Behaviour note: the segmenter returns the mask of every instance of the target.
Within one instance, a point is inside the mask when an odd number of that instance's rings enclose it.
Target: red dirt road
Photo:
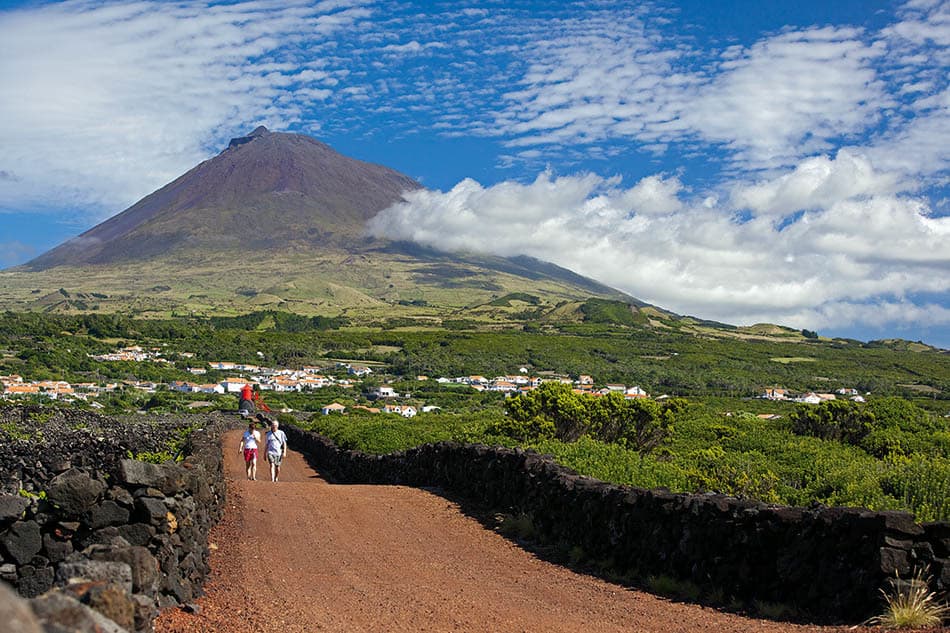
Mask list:
[[[335,485],[324,481],[296,452],[290,450],[279,483],[272,483],[262,467],[255,482],[246,480],[239,450],[240,432],[235,430],[223,439],[229,500],[223,521],[212,532],[212,574],[196,615],[172,609],[156,621],[156,632],[240,633],[274,631],[289,633],[320,631],[345,632],[445,631],[512,632],[736,632],[831,631],[840,629],[801,626],[751,619],[699,606],[675,602],[613,584],[543,561],[459,511],[455,504],[425,490],[393,486]]]

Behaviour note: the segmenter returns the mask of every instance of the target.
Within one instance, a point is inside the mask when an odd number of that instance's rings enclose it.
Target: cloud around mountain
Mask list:
[[[859,319],[875,327],[921,323],[934,327],[950,326],[950,310],[937,304],[917,305],[913,296],[946,292],[950,253],[942,246],[950,241],[950,217],[934,217],[924,200],[895,193],[896,175],[876,174],[864,158],[843,152],[833,159],[818,156],[771,180],[736,187],[724,203],[686,190],[676,177],[650,176],[625,189],[618,180],[591,175],[558,177],[546,172],[529,184],[506,182],[486,187],[468,178],[447,192],[419,191],[374,218],[369,226],[375,235],[410,240],[447,250],[486,252],[502,255],[528,254],[593,277],[644,300],[680,312],[733,323],[777,322],[798,327],[836,328]]]

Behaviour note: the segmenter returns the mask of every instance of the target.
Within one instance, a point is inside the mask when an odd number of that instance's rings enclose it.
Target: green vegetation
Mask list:
[[[556,424],[542,422],[543,416],[526,416],[524,424],[512,419],[531,407],[516,404],[514,399],[507,404],[519,413],[505,416],[488,408],[477,414],[421,414],[409,420],[392,415],[351,414],[314,417],[301,425],[330,437],[346,448],[381,454],[435,441],[454,440],[528,447],[547,455],[583,474],[606,481],[649,488],[665,487],[675,492],[711,491],[789,505],[806,506],[814,502],[881,509],[901,509],[914,512],[919,520],[950,520],[950,452],[931,439],[940,434],[907,432],[920,451],[902,455],[890,453],[882,458],[843,441],[796,434],[787,419],[763,420],[749,412],[721,410],[723,406],[744,401],[676,404],[675,422],[661,446],[649,453],[598,439],[586,431],[573,442],[555,438]],[[946,422],[925,413],[935,426]],[[526,428],[544,428],[542,433],[526,432]]]
[[[127,458],[157,464],[168,462],[181,462],[184,458],[184,449],[191,434],[195,431],[196,426],[193,426],[180,428],[175,431],[174,435],[161,450],[151,451],[142,451],[137,453],[127,452]]]
[[[194,380],[184,369],[207,361],[222,360],[282,366],[321,365],[332,359],[383,363],[391,374],[410,376],[503,375],[525,365],[534,373],[549,371],[573,376],[591,374],[599,384],[618,382],[638,385],[655,395],[750,397],[762,392],[766,386],[780,386],[793,391],[825,391],[851,386],[863,393],[901,396],[947,412],[950,395],[950,356],[933,350],[913,351],[857,342],[772,339],[706,338],[689,333],[593,323],[541,324],[537,332],[525,332],[520,322],[516,329],[481,329],[477,321],[457,319],[450,322],[452,329],[415,320],[413,330],[347,326],[332,330],[329,320],[265,311],[238,318],[206,318],[138,319],[116,314],[59,315],[6,313],[0,316],[0,348],[13,352],[0,357],[0,372],[18,373],[32,379],[99,380]],[[97,362],[88,355],[104,353],[130,343],[161,347],[172,363]],[[772,359],[804,359],[811,362],[777,362]],[[185,352],[195,354],[193,359],[178,356]],[[207,380],[224,377],[210,373]]]
[[[620,393],[614,392],[600,397],[575,393],[569,385],[558,383],[545,383],[535,390],[517,395],[506,403],[507,420],[492,428],[502,434],[521,440],[547,439],[553,437],[568,442],[577,440],[580,436],[588,436],[606,443],[616,444],[643,454],[649,453],[667,440],[672,431],[676,413],[685,408],[685,402],[678,399],[667,400],[660,404],[653,400],[627,399]]]
[[[186,394],[161,389],[150,394],[123,385],[126,380],[197,380],[187,369],[220,360],[284,367],[321,366],[326,374],[342,377],[337,360],[372,365],[375,374],[355,389],[331,387],[308,393],[265,393],[265,400],[274,411],[315,412],[334,401],[348,406],[347,415],[315,416],[306,424],[345,446],[379,454],[449,439],[533,448],[582,473],[611,482],[677,491],[712,491],[799,506],[815,503],[913,511],[920,520],[950,519],[950,355],[924,346],[884,340],[875,343],[805,338],[795,331],[771,326],[715,329],[708,325],[667,322],[662,329],[595,316],[613,313],[646,316],[621,303],[592,301],[585,304],[595,319],[535,320],[530,330],[489,324],[463,311],[454,319],[405,319],[389,315],[372,325],[361,319],[303,316],[268,309],[239,317],[141,319],[125,314],[0,314],[0,374],[18,373],[26,378],[119,383],[119,390],[97,397],[107,414],[138,409],[163,413],[187,410],[197,401],[210,401],[210,408],[236,409],[234,395]],[[654,398],[628,401],[615,394],[596,399],[578,395],[551,379],[544,388],[507,400],[498,392],[477,392],[465,385],[437,383],[433,378],[479,374],[488,377],[517,373],[520,366],[541,377],[591,375],[597,388],[611,382],[641,386]],[[408,419],[353,409],[367,403],[363,390],[386,382],[416,406],[435,405],[442,410]],[[769,387],[822,393],[846,386],[868,394],[866,405],[840,400],[809,406],[751,398]],[[160,349],[168,363],[98,362],[92,356],[133,344]],[[209,371],[199,382],[216,382],[234,373]],[[509,294],[504,301],[535,307],[528,296]],[[576,305],[564,304],[565,314],[577,316]],[[415,381],[423,373],[434,380]]]
[[[645,324],[648,319],[629,304],[620,301],[600,299],[589,299],[581,305],[580,310],[584,317],[585,322],[595,323],[625,325],[636,325]]]

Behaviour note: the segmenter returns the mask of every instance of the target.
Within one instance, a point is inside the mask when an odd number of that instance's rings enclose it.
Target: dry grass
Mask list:
[[[895,589],[889,593],[882,590],[886,603],[885,612],[869,620],[868,624],[876,625],[891,629],[939,627],[950,615],[950,608],[937,599],[937,595],[929,587],[929,578],[924,576],[924,570],[918,570],[910,581],[895,584]]]

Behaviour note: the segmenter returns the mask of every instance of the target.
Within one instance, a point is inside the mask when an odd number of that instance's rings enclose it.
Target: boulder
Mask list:
[[[131,523],[126,525],[118,526],[118,533],[132,545],[144,546],[148,545],[152,538],[157,532],[156,528],[150,525],[139,523]]]
[[[168,510],[163,500],[149,497],[141,497],[136,502],[136,508],[139,516],[146,522],[157,527],[164,528],[167,521]]]
[[[47,496],[50,502],[57,506],[68,515],[78,516],[92,509],[106,488],[104,483],[91,477],[84,471],[74,468],[54,477],[50,482],[47,492]]]
[[[48,591],[53,587],[54,579],[54,572],[52,568],[47,566],[36,567],[32,565],[25,565],[20,568],[20,575],[17,585],[18,593],[25,598],[32,598],[40,595]]]
[[[29,500],[18,495],[0,495],[0,524],[12,522],[22,518],[23,513],[30,504]]]
[[[133,599],[131,593],[121,586],[103,581],[94,581],[85,583],[77,583],[68,586],[64,591],[69,595],[76,598],[79,602],[90,607],[111,620],[124,629],[132,629],[135,624],[136,603]]]
[[[125,483],[136,486],[144,486],[159,489],[166,495],[173,495],[186,489],[188,477],[188,472],[183,468],[172,463],[156,464],[134,460],[120,460],[120,479]]]
[[[74,561],[61,564],[56,573],[56,580],[58,585],[63,586],[95,581],[102,581],[117,585],[132,592],[132,571],[130,565],[124,562],[80,559]]]
[[[127,564],[131,570],[132,591],[136,593],[154,593],[158,588],[161,581],[161,573],[157,559],[143,546],[131,546],[127,547],[91,547],[87,554],[94,560],[107,561],[113,561]]]
[[[98,529],[104,527],[112,525],[122,525],[127,523],[130,515],[129,510],[121,506],[113,500],[105,500],[100,504],[92,508],[89,513],[89,526],[94,529]]]
[[[53,591],[32,600],[31,605],[40,623],[48,631],[79,633],[129,633],[113,621],[72,597],[57,591]]]
[[[73,546],[71,541],[58,539],[49,534],[43,534],[43,550],[51,562],[55,564],[59,563],[65,560],[74,550]]]
[[[33,557],[41,551],[42,545],[42,538],[39,525],[34,521],[16,521],[0,540],[4,549],[17,564],[24,565],[30,562]]]

